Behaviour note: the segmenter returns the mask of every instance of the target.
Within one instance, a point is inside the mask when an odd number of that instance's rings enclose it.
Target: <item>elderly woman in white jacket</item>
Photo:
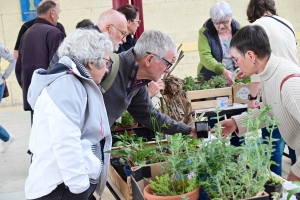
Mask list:
[[[89,199],[93,193],[97,184],[100,184],[100,192],[104,189],[107,177],[110,154],[103,153],[111,148],[111,135],[106,110],[101,93],[97,86],[104,75],[112,65],[109,55],[113,49],[111,41],[104,35],[95,30],[88,30],[76,29],[63,41],[58,50],[60,61],[51,70],[38,69],[34,73],[28,94],[28,101],[34,111],[34,120],[30,137],[29,148],[33,155],[28,177],[25,186],[25,194],[27,199],[41,199],[46,200],[51,199],[82,200]],[[105,138],[105,144],[101,147],[99,142]]]

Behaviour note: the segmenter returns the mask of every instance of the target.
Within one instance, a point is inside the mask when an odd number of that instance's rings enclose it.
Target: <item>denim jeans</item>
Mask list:
[[[9,135],[5,129],[0,125],[0,139],[5,142],[7,142],[9,139]],[[4,90],[4,84],[1,84],[0,87],[0,103],[1,101],[3,96]]]
[[[272,136],[273,139],[278,139],[278,140],[273,142],[273,144],[272,144],[275,151],[272,153],[271,160],[277,163],[279,165],[271,165],[271,171],[280,176],[282,175],[282,158],[284,147],[284,142],[281,136],[278,128],[277,128],[273,131]],[[270,134],[265,127],[262,129],[262,138],[265,139],[265,138],[270,136]],[[263,142],[266,143],[266,141]]]

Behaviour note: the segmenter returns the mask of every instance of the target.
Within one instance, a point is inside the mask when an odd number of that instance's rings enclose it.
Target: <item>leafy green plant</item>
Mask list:
[[[130,112],[126,111],[122,114],[121,119],[121,123],[117,122],[116,123],[117,126],[121,126],[125,127],[128,126],[132,126],[136,124],[136,123],[133,118],[129,113]]]
[[[199,73],[196,78],[196,79],[201,86],[205,81],[205,78],[202,73]]]
[[[154,153],[161,155],[164,161],[162,165],[163,171],[163,176],[158,176],[153,180],[146,179],[150,182],[152,191],[157,195],[162,196],[170,196],[184,194],[191,191],[195,190],[199,185],[197,178],[198,176],[197,171],[201,163],[201,152],[196,149],[196,144],[197,146],[199,140],[190,138],[189,136],[185,136],[180,133],[173,135],[167,137],[167,143],[162,142],[161,135],[156,135],[157,151]],[[169,151],[167,153],[164,149],[167,147]]]
[[[189,76],[187,77],[185,77],[184,80],[184,89],[185,93],[187,91],[199,90],[200,88],[199,84],[197,84],[195,83],[195,79],[193,77]]]
[[[271,118],[266,115],[271,108],[267,107],[262,109],[259,117],[254,118],[251,111],[248,114],[248,116],[245,121],[248,132],[252,132],[251,134],[245,135],[245,144],[239,147],[234,147],[229,144],[230,137],[224,138],[222,135],[222,127],[220,123],[217,123],[215,130],[216,139],[212,140],[209,145],[205,145],[205,142],[201,143],[199,151],[203,152],[203,165],[199,169],[198,173],[203,174],[203,177],[200,182],[201,187],[208,193],[211,199],[243,199],[253,197],[259,192],[264,190],[264,185],[268,179],[269,174],[268,169],[270,165],[270,159],[272,151],[272,138],[268,139],[268,144],[263,144],[263,141],[259,137],[259,123],[265,123],[267,128],[271,124],[275,124],[270,128],[271,134],[277,123],[277,118]],[[219,108],[216,109],[217,116],[216,118],[218,122],[222,116],[219,116]]]
[[[117,134],[113,136],[119,140],[113,145],[120,148],[116,149],[113,149],[109,151],[107,151],[107,153],[111,153],[115,155],[121,156],[120,159],[120,163],[127,164],[131,166],[139,166],[146,165],[147,162],[152,161],[152,156],[156,148],[155,146],[149,146],[148,142],[143,138],[142,137],[138,137],[134,134],[132,135],[128,135],[126,131],[123,135],[119,135]]]
[[[235,82],[237,84],[247,84],[251,82],[251,77],[249,76],[243,79],[236,79]]]
[[[214,88],[222,88],[226,87],[227,83],[227,82],[224,75],[219,75],[217,76],[213,76],[210,81],[210,83],[213,89]]]
[[[154,181],[150,180],[149,181],[151,185],[151,189],[155,195],[162,196],[173,196],[187,193],[192,191],[197,188],[197,178],[195,174],[196,173],[192,173],[187,175],[189,177],[185,178],[182,178],[174,176],[169,176],[171,175],[167,173],[165,174],[160,176],[156,176],[155,180]]]
[[[207,82],[204,82],[201,86],[201,90],[212,89],[211,85]]]

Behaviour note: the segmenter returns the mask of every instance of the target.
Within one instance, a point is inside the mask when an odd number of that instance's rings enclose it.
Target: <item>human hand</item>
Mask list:
[[[232,72],[226,69],[223,70],[223,75],[224,75],[226,80],[229,85],[233,84],[232,76]]]
[[[6,80],[3,78],[2,78],[4,86],[6,84]]]
[[[191,132],[191,137],[194,138],[198,138],[197,135],[196,129],[193,125]]]
[[[221,134],[226,138],[227,136],[235,131],[236,131],[237,127],[236,123],[235,123],[234,119],[229,119],[221,121],[220,120],[221,127],[222,125],[222,130]],[[211,132],[215,132],[215,131],[217,127],[215,126],[211,131]]]
[[[156,81],[158,82],[151,81],[148,86],[148,91],[150,98],[154,97],[156,94],[162,90],[164,90],[165,86],[164,82],[161,80]]]
[[[249,108],[253,109],[258,107],[259,105],[259,103],[255,100],[249,100],[248,103],[248,108]]]
[[[287,180],[289,181],[293,181],[291,182],[296,181],[300,181],[300,178],[295,175],[291,170],[290,173],[288,175]]]
[[[245,79],[247,76],[244,72],[240,71],[236,74],[236,79]]]

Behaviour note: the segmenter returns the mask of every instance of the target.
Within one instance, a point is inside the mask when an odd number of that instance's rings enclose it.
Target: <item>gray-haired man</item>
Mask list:
[[[166,134],[173,134],[181,132],[183,134],[187,135],[192,134],[193,136],[197,135],[195,129],[181,122],[177,122],[153,107],[152,103],[147,90],[147,84],[151,81],[157,81],[166,72],[168,72],[172,64],[172,60],[176,52],[176,46],[171,37],[160,31],[154,30],[150,30],[144,32],[138,40],[135,46],[127,51],[118,54],[120,63],[117,75],[112,85],[103,95],[110,126],[120,117],[126,109],[133,117],[136,121],[142,124],[149,129],[154,129],[150,119],[150,111],[160,126],[164,123],[168,124],[168,128],[162,128],[162,131]]]

